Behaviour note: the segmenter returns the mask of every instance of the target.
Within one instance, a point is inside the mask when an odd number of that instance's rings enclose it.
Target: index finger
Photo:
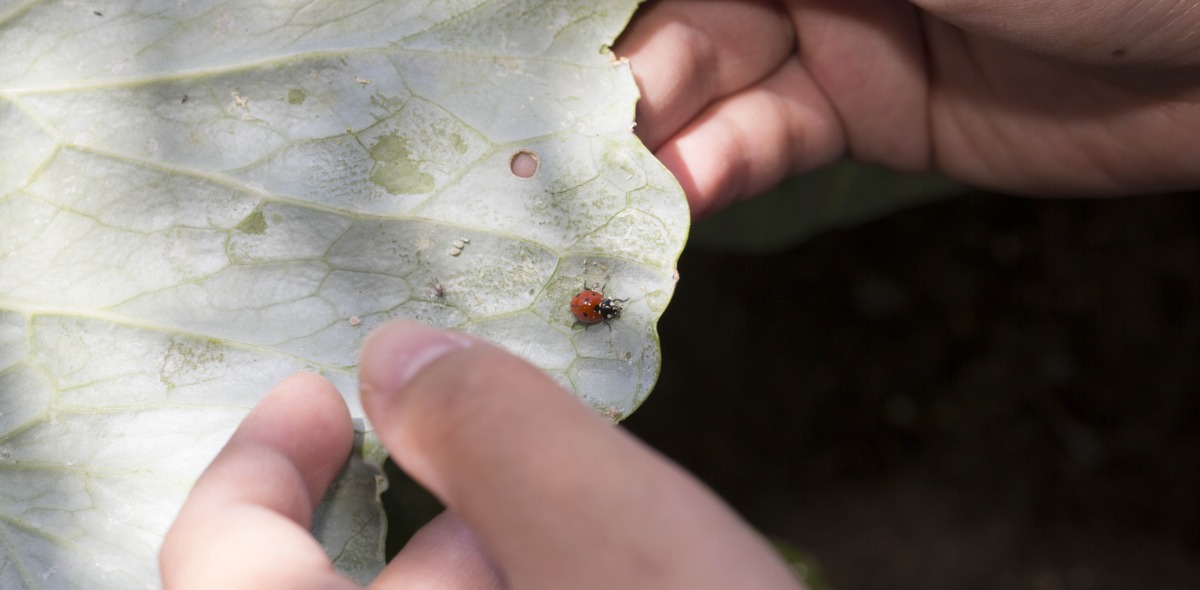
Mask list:
[[[160,554],[160,566],[165,588],[326,588],[355,587],[335,572],[326,554],[309,533],[313,511],[350,453],[353,433],[349,413],[339,394],[327,380],[313,374],[301,373],[282,381],[253,409],[196,484],[164,541]]]

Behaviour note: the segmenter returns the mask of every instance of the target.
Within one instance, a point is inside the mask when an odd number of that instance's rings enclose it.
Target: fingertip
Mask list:
[[[360,384],[363,406],[380,439],[400,466],[449,506],[456,502],[464,479],[474,480],[483,473],[473,462],[484,455],[496,460],[500,451],[516,442],[511,433],[531,430],[544,433],[566,427],[573,422],[593,420],[608,424],[537,368],[506,351],[463,334],[437,329],[410,321],[396,321],[383,326],[365,342],[360,362]]]
[[[478,342],[466,335],[439,329],[415,321],[396,320],[379,327],[364,342],[359,365],[359,383],[362,405],[377,434],[396,462],[425,486],[436,493],[440,487],[437,468],[429,465],[425,454],[418,450],[419,444],[412,442],[427,439],[421,433],[430,426],[445,421],[445,415],[431,416],[427,422],[412,417],[428,413],[423,408],[439,398],[452,399],[452,394],[428,395],[430,390],[443,391],[446,378],[443,371],[434,371],[433,367],[441,360],[457,351],[475,349]],[[458,377],[467,371],[477,374],[476,366],[453,371]],[[416,380],[427,385],[412,386]]]
[[[353,443],[353,423],[348,407],[338,390],[325,377],[309,372],[298,372],[284,379],[271,390],[247,417],[231,439],[227,449],[243,446],[263,446],[282,455],[298,469],[315,504],[319,500],[350,454]]]
[[[325,491],[349,456],[353,441],[353,426],[344,401],[330,382],[313,373],[296,373],[277,384],[246,417],[224,447],[195,484],[185,507],[219,510],[234,504],[251,504],[265,507],[299,523],[307,523]]]
[[[669,139],[656,153],[660,161],[675,174],[688,199],[693,219],[700,219],[737,202],[766,191],[790,174],[809,171],[834,163],[846,150],[845,136],[835,111],[797,59],[793,59],[757,85],[713,103],[686,127]]]
[[[350,453],[353,437],[351,418],[343,399],[331,382],[313,373],[296,373],[277,384],[245,418],[228,442],[196,482],[160,547],[159,562],[166,588],[240,588],[250,580],[279,579],[287,588],[336,587],[329,582],[338,579],[323,551],[308,532],[314,510]],[[305,580],[305,584],[287,584],[288,579]]]
[[[343,436],[337,438],[348,438],[353,429],[350,411],[341,394],[329,380],[318,374],[306,371],[300,371],[285,378],[272,388],[245,421],[252,423],[259,420],[304,420],[311,429]]]
[[[416,374],[449,352],[471,347],[475,341],[464,335],[434,328],[418,322],[406,320],[397,320],[388,323],[374,331],[364,342],[359,365],[359,383],[364,405],[377,405],[400,394]]]
[[[628,58],[641,94],[637,107],[638,125],[636,132],[650,150],[655,151],[713,101],[748,86],[767,75],[794,50],[794,38],[790,23],[775,2],[693,2],[686,0],[659,0],[639,10],[614,47],[615,54]]]

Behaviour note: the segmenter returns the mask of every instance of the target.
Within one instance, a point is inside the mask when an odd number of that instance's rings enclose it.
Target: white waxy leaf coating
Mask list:
[[[0,588],[157,588],[156,550],[189,487],[253,405],[279,380],[300,369],[322,373],[343,391],[366,441],[320,511],[314,529],[341,571],[367,581],[381,565],[382,528],[375,498],[380,452],[357,402],[354,367],[362,340],[371,329],[392,318],[413,318],[487,338],[537,365],[599,411],[617,420],[632,411],[653,387],[660,361],[655,324],[674,288],[673,266],[687,234],[688,210],[676,183],[630,132],[637,93],[627,66],[603,51],[628,20],[637,0],[404,2],[296,1],[79,2],[48,0],[0,3],[0,297]],[[629,299],[612,329],[575,327],[566,303],[584,283],[605,283],[611,296]],[[537,173],[524,179],[509,169],[514,153],[535,155]]]

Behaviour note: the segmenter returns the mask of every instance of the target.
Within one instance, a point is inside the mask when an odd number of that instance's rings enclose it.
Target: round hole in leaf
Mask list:
[[[522,150],[514,154],[510,160],[510,170],[514,176],[521,178],[530,178],[534,176],[538,170],[539,164],[538,157],[533,152]]]

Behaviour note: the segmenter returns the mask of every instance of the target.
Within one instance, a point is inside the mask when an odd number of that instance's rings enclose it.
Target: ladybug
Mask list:
[[[585,283],[582,290],[572,298],[570,305],[571,311],[578,323],[584,324],[586,329],[594,324],[602,322],[609,326],[610,330],[609,320],[619,318],[622,310],[622,304],[628,299],[620,299],[606,298],[601,290],[596,290],[594,286],[589,289]]]

